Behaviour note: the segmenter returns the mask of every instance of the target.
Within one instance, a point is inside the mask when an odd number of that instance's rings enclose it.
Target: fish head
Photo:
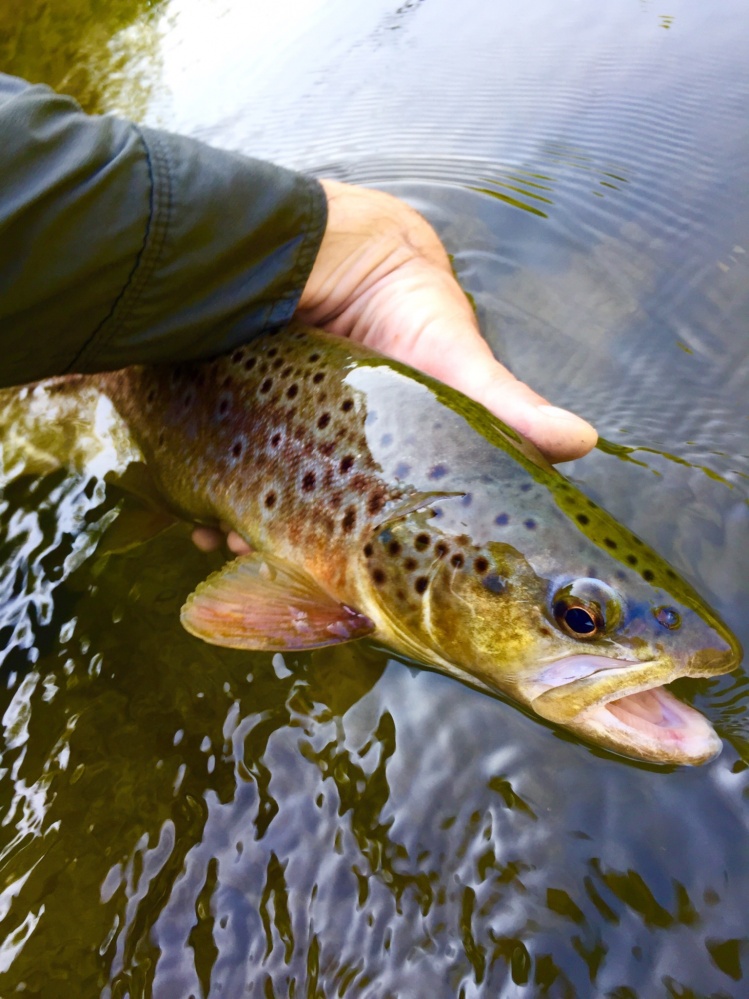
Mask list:
[[[640,562],[652,567],[643,572],[624,572],[625,559],[612,556],[579,535],[568,559],[549,556],[547,551],[536,559],[507,543],[491,542],[477,546],[467,537],[449,539],[462,554],[435,558],[421,577],[423,594],[417,626],[423,645],[431,649],[438,665],[490,689],[507,694],[541,717],[564,727],[595,744],[622,755],[659,764],[701,764],[720,753],[721,741],[706,718],[667,690],[665,685],[680,677],[708,677],[733,670],[741,662],[741,647],[729,630],[692,588],[659,557],[638,541]],[[596,575],[571,572],[565,562],[585,565],[586,549],[595,549]],[[605,536],[614,535],[613,521]]]

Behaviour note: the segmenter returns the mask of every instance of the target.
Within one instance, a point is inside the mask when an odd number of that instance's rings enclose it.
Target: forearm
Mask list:
[[[134,363],[205,356],[225,350],[268,327],[290,320],[315,259],[326,223],[326,199],[317,181],[258,161],[213,149],[193,140],[137,126],[115,118],[87,116],[69,99],[0,75],[0,384],[25,382],[61,372],[115,368]]]

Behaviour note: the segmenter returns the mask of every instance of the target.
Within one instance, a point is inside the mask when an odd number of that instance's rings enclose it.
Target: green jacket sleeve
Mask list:
[[[266,163],[209,147],[196,141],[107,116],[86,116],[73,100],[0,73],[0,385],[17,384],[71,371],[87,372],[166,360],[194,358],[218,353],[291,318],[318,251],[326,221],[326,199],[318,181]]]

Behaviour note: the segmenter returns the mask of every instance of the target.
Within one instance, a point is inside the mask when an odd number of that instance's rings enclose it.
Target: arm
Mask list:
[[[0,384],[19,383],[69,371],[86,371],[217,354],[269,327],[283,324],[294,315],[343,335],[351,335],[464,391],[533,440],[554,461],[585,454],[595,443],[595,430],[579,417],[551,406],[495,360],[479,331],[472,309],[452,274],[446,252],[428,222],[402,202],[384,193],[310,178],[188,139],[113,118],[86,116],[72,100],[0,74],[0,343]]]

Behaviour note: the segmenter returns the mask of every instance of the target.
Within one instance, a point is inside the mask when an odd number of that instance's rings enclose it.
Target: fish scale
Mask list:
[[[349,340],[293,325],[212,361],[139,368],[51,383],[18,398],[39,412],[39,391],[65,414],[64,395],[102,392],[110,398],[135,441],[163,501],[181,518],[209,524],[225,523],[244,537],[254,550],[230,562],[199,585],[181,610],[185,628],[207,641],[236,648],[279,650],[312,648],[370,635],[397,651],[488,690],[507,694],[545,719],[613,751],[653,762],[697,764],[714,757],[722,744],[706,719],[670,694],[664,685],[681,676],[712,676],[735,668],[741,658],[740,644],[689,583],[651,549],[550,466],[535,448],[473,401],[431,378]]]

